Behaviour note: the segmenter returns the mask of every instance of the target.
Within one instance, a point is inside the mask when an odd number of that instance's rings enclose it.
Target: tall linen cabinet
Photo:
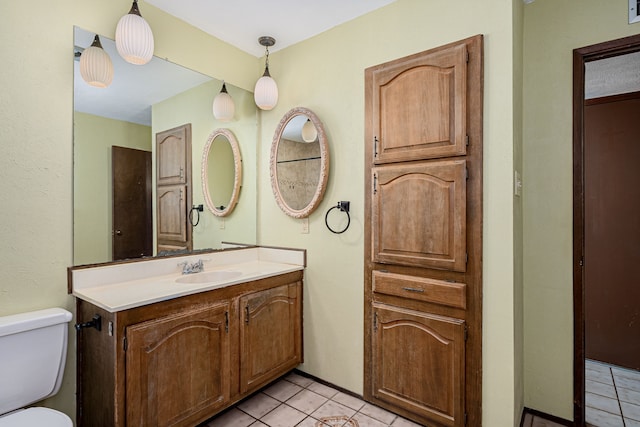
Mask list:
[[[366,400],[428,426],[481,426],[482,310],[482,137],[483,37],[479,35],[467,39],[365,69],[365,228],[365,374],[364,395]]]

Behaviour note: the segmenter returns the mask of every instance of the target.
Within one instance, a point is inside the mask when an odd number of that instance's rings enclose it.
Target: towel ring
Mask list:
[[[345,232],[349,228],[350,224],[350,216],[349,211],[350,201],[339,201],[338,204],[332,207],[326,212],[325,219],[325,225],[332,233],[337,234],[341,234]],[[347,216],[347,224],[344,229],[340,231],[336,231],[331,228],[328,223],[328,219],[329,213],[334,209],[338,209],[343,212],[345,212]]]

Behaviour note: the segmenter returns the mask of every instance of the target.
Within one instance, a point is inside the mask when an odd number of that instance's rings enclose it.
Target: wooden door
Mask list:
[[[241,356],[241,369],[240,374],[241,394],[264,385],[276,373],[284,374],[302,362],[302,301],[302,286],[300,281],[292,284],[282,286],[246,295],[239,300],[243,318],[240,329]]]
[[[152,214],[152,203],[151,152],[123,147],[112,146],[112,189],[113,193],[112,230],[112,260],[119,260],[153,255]]]
[[[373,339],[374,359],[373,392],[375,397],[434,421],[444,426],[455,426],[464,424],[464,334],[465,328],[464,321],[380,304],[374,304],[374,328]]]
[[[584,178],[585,192],[584,196],[585,232],[584,239],[585,259],[585,345],[587,358],[633,369],[640,370],[640,322],[637,317],[640,304],[640,204],[640,169],[638,163],[640,152],[637,123],[640,116],[640,92],[586,101],[584,112]]]
[[[372,168],[373,193],[372,198],[372,258],[374,262],[416,266],[465,272],[466,264],[466,165],[463,159],[430,162],[386,165]]]
[[[230,399],[230,371],[229,302],[221,302],[221,304],[202,306],[181,313],[126,327],[126,402],[127,426],[193,426],[212,415]]]
[[[191,124],[185,125],[156,134],[156,157],[157,161],[156,204],[157,251],[192,250],[192,227],[189,220],[188,209],[192,206],[191,145]]]
[[[371,129],[373,134],[374,156],[375,163],[383,163],[462,155],[466,154],[467,132],[466,110],[467,106],[467,67],[468,53],[466,44],[459,44],[398,60],[373,69],[367,74],[368,86],[373,88],[370,94],[371,104],[375,106],[371,116]]]

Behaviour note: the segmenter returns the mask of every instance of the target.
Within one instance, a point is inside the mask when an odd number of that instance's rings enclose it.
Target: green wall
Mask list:
[[[103,262],[112,258],[112,162],[111,146],[117,146],[151,151],[151,127],[75,112],[74,117],[74,204],[73,218],[74,224],[73,235],[74,265]]]
[[[568,419],[573,418],[573,369],[572,182],[572,50],[578,48],[626,36],[640,33],[640,24],[628,25],[628,1],[583,0],[579,2],[570,0],[538,0],[525,7],[524,58],[524,105],[523,110],[524,132],[524,194],[523,199],[524,221],[524,294],[525,402],[526,406]]]

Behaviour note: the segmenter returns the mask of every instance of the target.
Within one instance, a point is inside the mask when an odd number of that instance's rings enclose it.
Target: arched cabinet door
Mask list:
[[[373,311],[374,318],[373,347],[375,354],[373,372],[373,392],[375,397],[444,426],[459,426],[464,417],[464,388],[465,324],[463,320],[441,316],[375,303]]]
[[[375,70],[369,76],[372,82],[367,86],[372,89],[370,98],[372,106],[372,127],[374,150],[374,160],[375,164],[465,155],[467,138],[467,49],[465,45],[459,45],[455,47],[439,50],[428,55],[417,55]]]
[[[466,268],[466,163],[464,159],[457,159],[417,163],[388,165],[372,168],[372,258],[374,262],[458,271],[463,273]]]

